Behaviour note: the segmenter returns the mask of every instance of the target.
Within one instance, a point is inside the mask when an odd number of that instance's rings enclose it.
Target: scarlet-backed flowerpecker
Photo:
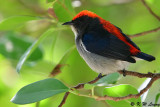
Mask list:
[[[87,10],[84,10],[79,13],[70,21],[63,24],[64,25],[70,25],[75,35],[75,39],[77,48],[78,51],[81,56],[89,66],[90,68],[99,73],[106,74],[116,72],[119,70],[125,70],[129,63],[135,63],[138,58],[141,59],[148,61],[152,61],[156,58],[152,56],[141,52],[140,48],[133,42],[132,43],[131,39],[124,34],[121,29],[107,21],[102,18],[94,13]]]

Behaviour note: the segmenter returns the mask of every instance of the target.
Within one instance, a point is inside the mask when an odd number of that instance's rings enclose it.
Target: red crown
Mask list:
[[[88,16],[94,18],[98,17],[99,19],[100,17],[94,13],[87,10],[84,10],[82,11],[75,16],[72,20],[74,20],[83,16]]]

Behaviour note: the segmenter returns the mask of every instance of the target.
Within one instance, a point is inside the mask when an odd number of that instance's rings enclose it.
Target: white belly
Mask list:
[[[81,56],[89,66],[90,68],[98,73],[107,74],[117,72],[119,70],[121,70],[126,69],[129,64],[129,62],[118,60],[113,59],[104,57],[90,52],[86,50],[81,41],[78,43],[76,43],[78,51],[79,52]]]

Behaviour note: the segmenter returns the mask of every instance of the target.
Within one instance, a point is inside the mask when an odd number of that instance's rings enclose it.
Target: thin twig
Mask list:
[[[93,80],[87,83],[83,83],[79,84],[78,85],[71,88],[72,90],[72,88],[76,89],[80,89],[84,88],[84,85],[87,84],[92,84],[96,82],[101,78],[104,76],[100,77],[97,77]],[[58,107],[62,107],[63,105],[64,104],[65,104],[67,98],[70,93],[71,92],[66,92],[63,98],[63,99]]]
[[[53,77],[61,73],[61,69],[62,67],[68,65],[66,64],[57,64],[52,71],[49,76],[49,77]]]
[[[160,27],[147,31],[143,32],[132,35],[129,35],[130,39],[131,38],[142,36],[150,33],[156,32],[160,30]]]
[[[150,72],[146,74],[145,73],[141,73],[130,71],[125,71],[125,72],[126,77],[127,75],[129,76],[133,76],[141,78],[152,78],[146,87],[139,92],[138,94],[133,94],[135,95],[131,94],[126,96],[120,97],[103,96],[86,96],[92,98],[93,98],[99,101],[100,100],[111,100],[118,101],[126,99],[134,98],[138,98],[143,94],[151,87],[154,82],[155,81],[160,78],[160,74],[156,73],[158,74],[150,73]],[[64,97],[61,103],[58,107],[62,107],[66,100],[70,92],[67,92]],[[83,86],[87,83],[82,83],[72,88],[79,89],[81,89],[85,87]],[[93,80],[89,82],[88,83],[88,84],[92,84],[98,81],[100,78],[96,77],[98,78],[96,78]],[[121,74],[123,74],[124,72],[122,71],[117,71]],[[86,95],[82,95],[78,94],[81,96],[85,96]]]
[[[87,84],[92,84],[96,82],[101,78],[103,77],[96,77],[95,79],[87,83],[81,83],[74,87],[72,87],[76,89],[80,89],[84,88],[84,85]]]
[[[48,8],[48,14],[52,17],[56,19],[58,22],[58,17],[57,17],[53,8]]]
[[[63,99],[58,107],[62,107],[63,105],[64,104],[65,104],[67,98],[70,93],[71,92],[66,92],[63,98]]]
[[[160,21],[160,17],[154,13],[150,7],[149,7],[145,1],[146,0],[141,0],[144,5],[152,15]]]
[[[156,74],[150,72],[146,74],[145,73],[141,73],[132,71],[126,71],[125,69],[125,75],[136,76],[134,77],[145,78],[153,78],[154,76],[155,75],[160,75],[160,74]],[[120,71],[122,70],[118,71],[120,74],[124,74],[124,71]]]
[[[156,32],[160,30],[160,27],[147,31],[136,34],[132,35],[128,35],[132,38],[141,36],[151,33]],[[141,0],[143,4],[151,14],[152,15],[157,19],[160,21],[160,16],[156,15],[152,10],[147,4],[145,1],[146,0]]]

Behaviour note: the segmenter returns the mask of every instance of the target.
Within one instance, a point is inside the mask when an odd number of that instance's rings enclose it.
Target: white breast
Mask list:
[[[79,46],[79,44],[77,44],[78,53],[79,52],[81,56],[86,62],[89,66],[89,67],[98,73],[107,74],[111,73],[116,72],[119,70],[121,70],[126,69],[129,64],[129,62],[117,60],[109,58],[104,57],[93,53],[87,51],[83,45],[82,41]]]

